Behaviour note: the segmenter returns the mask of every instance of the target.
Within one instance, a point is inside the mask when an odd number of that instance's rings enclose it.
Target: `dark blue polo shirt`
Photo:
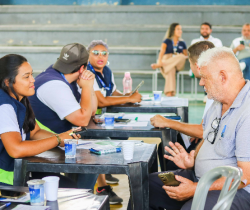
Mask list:
[[[162,42],[165,43],[167,46],[165,53],[166,54],[174,53],[173,48],[173,41],[170,39],[166,39]],[[179,41],[177,45],[177,53],[183,53],[183,50],[187,49],[186,45],[184,41]]]

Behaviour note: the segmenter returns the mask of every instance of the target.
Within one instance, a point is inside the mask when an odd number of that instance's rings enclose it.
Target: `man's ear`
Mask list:
[[[227,81],[228,77],[227,71],[223,70],[221,70],[219,74],[220,76],[221,81],[224,85],[226,81]]]
[[[199,74],[200,74],[200,68],[197,63],[196,61],[195,65]]]
[[[87,66],[82,65],[79,70],[80,75],[82,72],[83,74],[83,70],[84,72],[87,68]]]

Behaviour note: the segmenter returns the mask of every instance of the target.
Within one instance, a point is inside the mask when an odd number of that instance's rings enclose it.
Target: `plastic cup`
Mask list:
[[[161,99],[162,91],[153,91],[154,97],[154,101],[157,105],[157,103],[161,103]]]
[[[131,160],[133,159],[134,149],[134,142],[126,141],[127,142],[122,142],[122,148],[124,160]]]
[[[31,205],[36,206],[43,206],[44,204],[44,185],[45,181],[40,179],[35,179],[33,180],[29,180],[27,183],[29,188],[30,196],[30,201]]]
[[[76,156],[76,150],[77,144],[77,140],[71,139],[66,139],[65,141],[64,139],[65,147],[65,158],[75,158]]]
[[[112,115],[105,115],[105,128],[108,129],[113,129],[114,127],[114,116]]]
[[[58,196],[58,192],[59,180],[60,178],[56,176],[48,176],[41,179],[45,181],[44,187],[45,189],[46,200],[49,201],[56,201]]]

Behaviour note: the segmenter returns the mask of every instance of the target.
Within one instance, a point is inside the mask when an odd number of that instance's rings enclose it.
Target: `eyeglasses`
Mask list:
[[[101,55],[105,57],[106,56],[110,53],[106,51],[102,51],[94,50],[91,52],[96,56]]]
[[[208,141],[212,144],[214,144],[219,128],[219,123],[220,125],[221,118],[218,119],[217,117],[216,119],[214,119],[211,125],[211,126],[213,129],[213,131],[209,132],[207,138]]]

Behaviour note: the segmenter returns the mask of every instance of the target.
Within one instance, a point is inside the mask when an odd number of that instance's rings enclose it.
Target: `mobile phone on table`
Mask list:
[[[115,122],[120,123],[127,123],[131,121],[130,119],[123,119],[115,118]]]
[[[3,198],[14,199],[18,199],[26,195],[26,193],[24,192],[19,192],[7,190],[0,190],[0,197]]]
[[[179,116],[164,116],[165,118],[175,120],[181,120],[181,117]]]
[[[134,90],[131,95],[132,95],[144,84],[144,80],[142,80],[139,84]]]
[[[244,41],[242,41],[244,40],[240,41],[240,44],[244,45]]]
[[[169,186],[179,186],[180,184],[180,182],[175,179],[175,176],[173,172],[168,172],[166,173],[162,173],[158,174],[158,176],[164,184],[164,185]]]

